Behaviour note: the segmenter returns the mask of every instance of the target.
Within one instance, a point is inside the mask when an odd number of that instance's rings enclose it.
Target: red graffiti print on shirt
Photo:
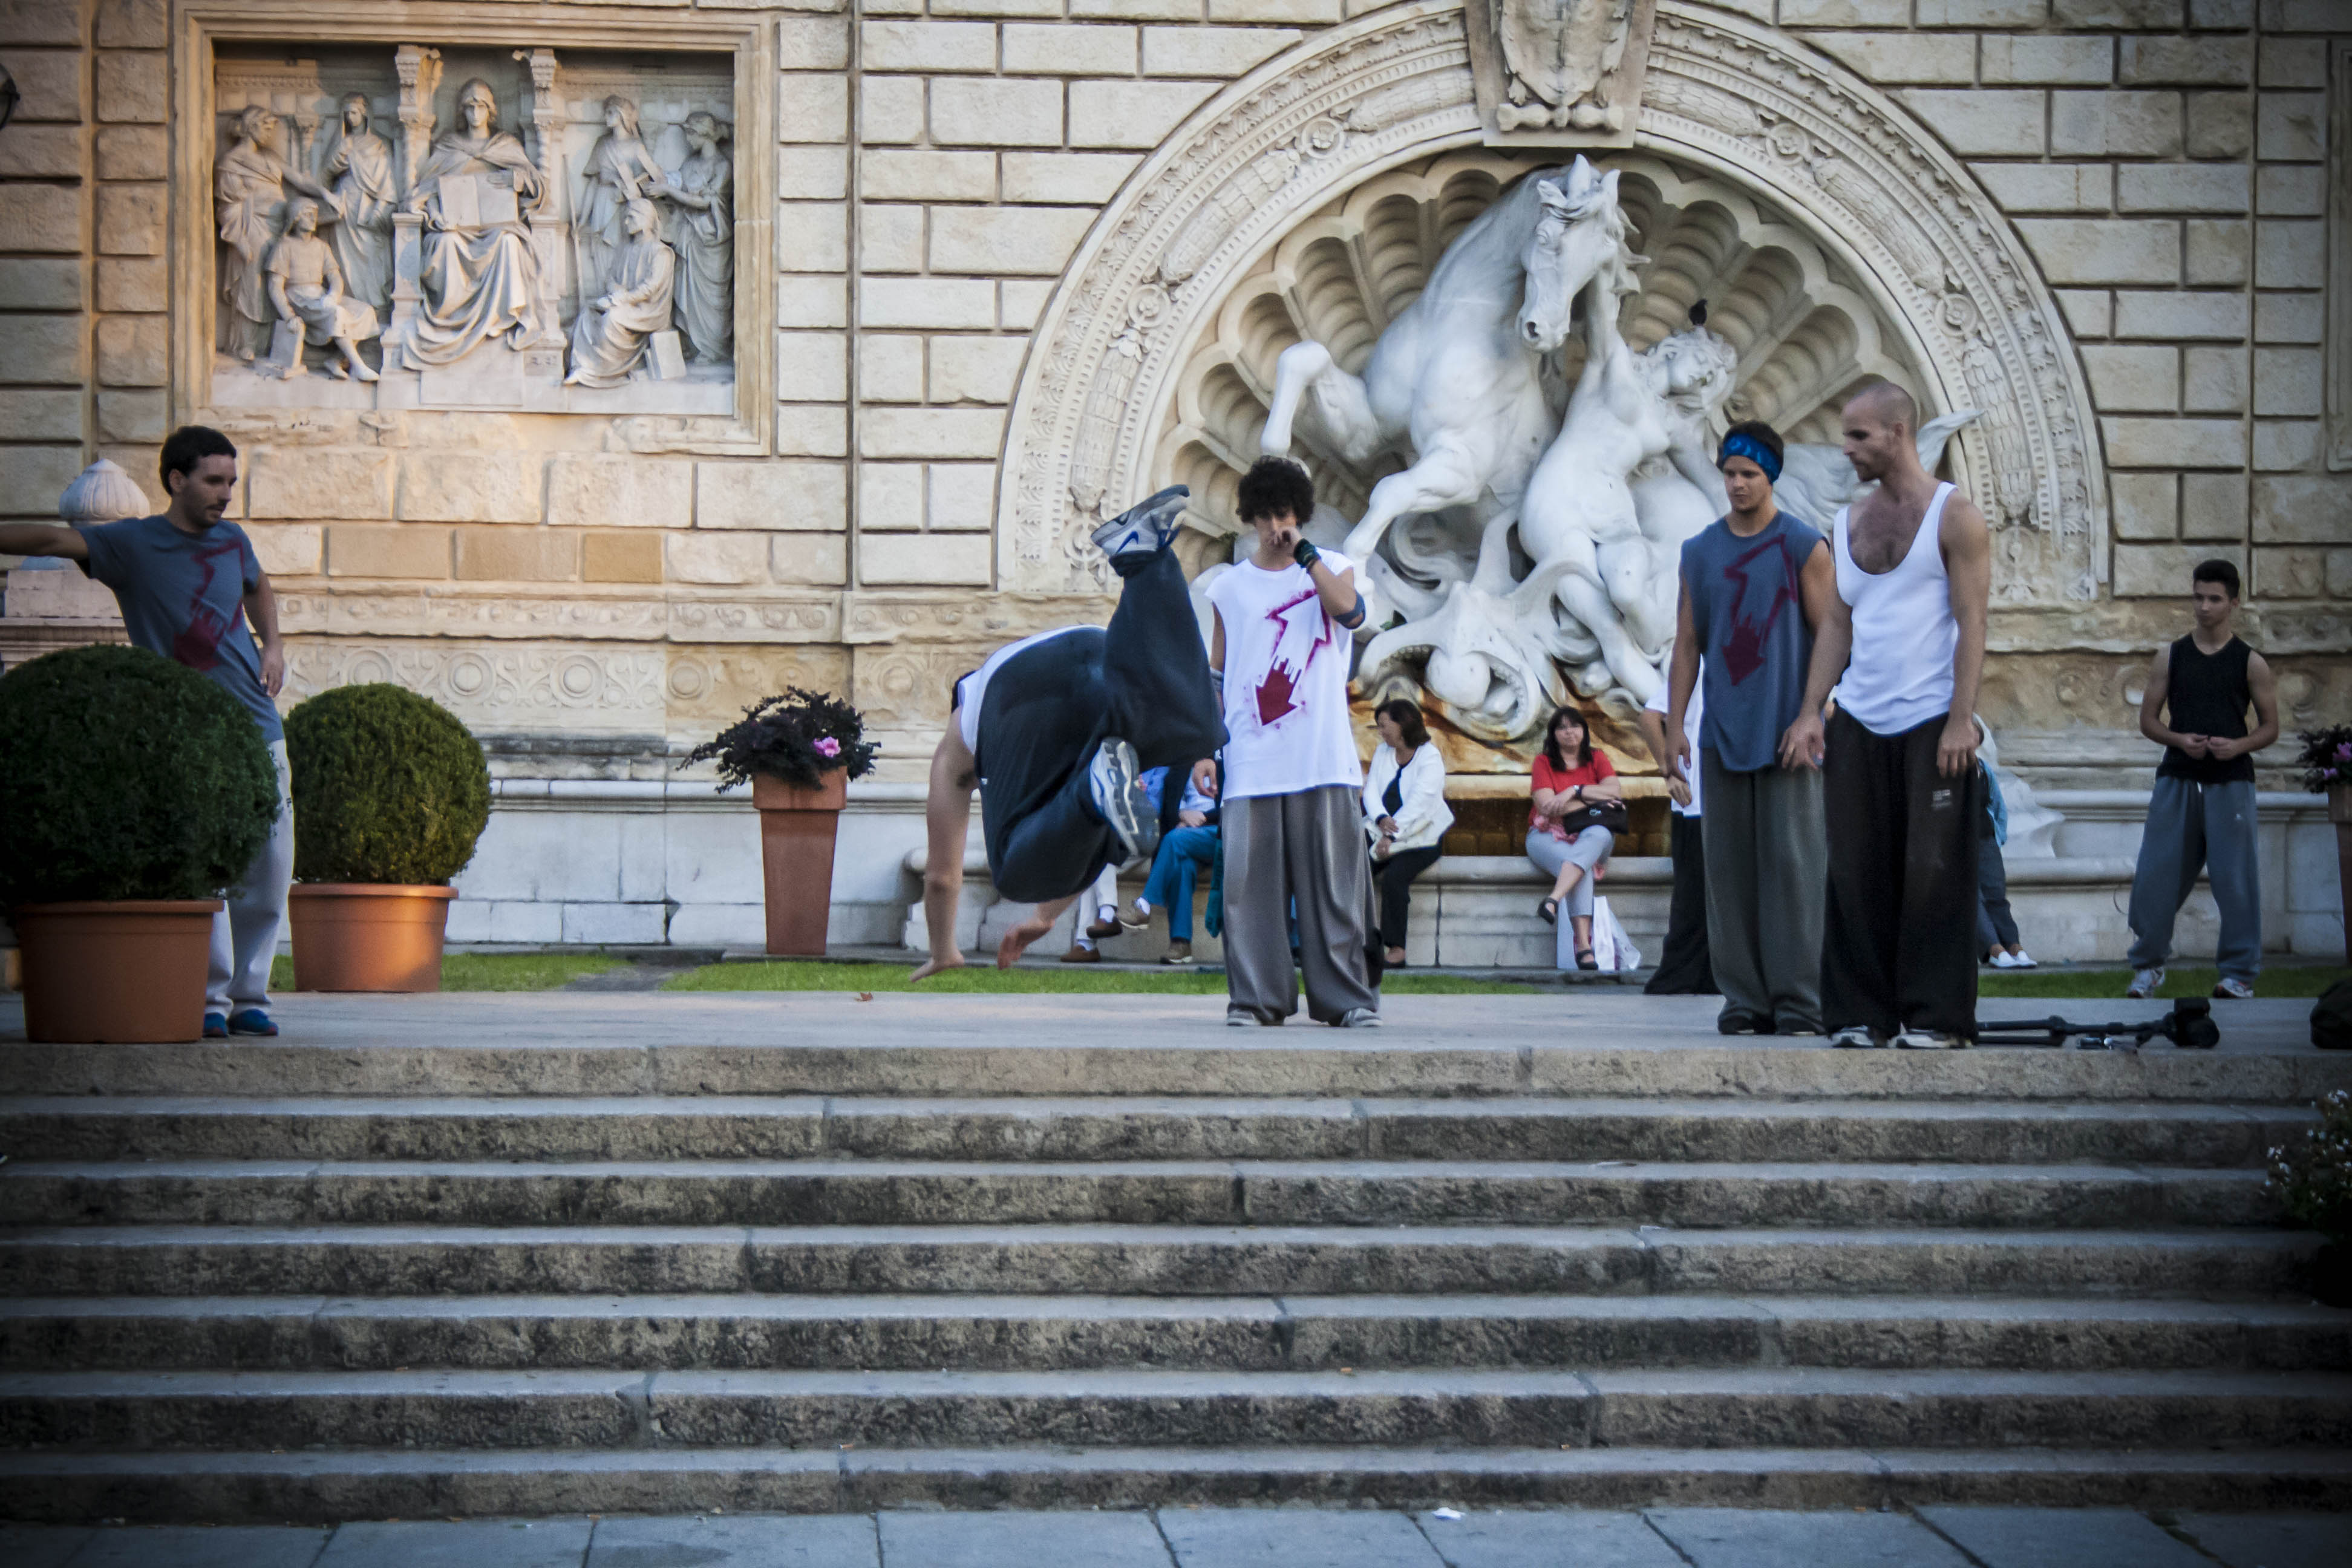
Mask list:
[[[233,623],[206,601],[222,558],[236,560],[241,554],[237,542],[233,538],[200,546],[194,555],[203,574],[190,595],[187,623],[175,637],[171,649],[173,659],[197,671],[209,671],[221,662],[219,646]]]
[[[1763,667],[1765,641],[1782,610],[1795,600],[1796,569],[1784,556],[1782,576],[1761,618],[1744,613],[1749,579],[1744,568],[1765,552],[1781,549],[1782,541],[1776,538],[1760,543],[1731,561],[1723,570],[1727,579],[1738,584],[1732,628],[1723,646],[1724,665],[1735,687]]]
[[[1260,726],[1268,728],[1298,708],[1294,699],[1318,652],[1331,642],[1330,625],[1315,590],[1311,587],[1268,613],[1267,618],[1280,626],[1270,652],[1267,671],[1256,687],[1255,697]]]

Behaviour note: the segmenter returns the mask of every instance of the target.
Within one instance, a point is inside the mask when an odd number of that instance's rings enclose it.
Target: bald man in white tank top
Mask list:
[[[1843,409],[1844,449],[1861,479],[1878,487],[1835,518],[1832,544],[1839,592],[1817,636],[1801,717],[1784,742],[1784,763],[1823,766],[1830,870],[1822,975],[1823,1025],[1839,1047],[1955,1048],[1974,1041],[1978,954],[1975,942],[1978,820],[1984,809],[1973,718],[1984,658],[1990,569],[1990,531],[1981,512],[1953,486],[1927,475],[1916,452],[1916,405],[1901,388],[1881,382],[1860,392]],[[1833,694],[1838,711],[1825,725],[1821,713]]]

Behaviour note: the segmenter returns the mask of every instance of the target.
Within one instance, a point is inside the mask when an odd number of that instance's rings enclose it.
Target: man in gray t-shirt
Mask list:
[[[293,846],[289,771],[282,727],[272,699],[283,685],[285,661],[273,591],[244,531],[225,517],[236,480],[236,448],[220,431],[186,426],[163,443],[160,468],[171,502],[165,514],[70,529],[35,524],[0,525],[0,552],[68,558],[116,594],[131,642],[205,674],[247,707],[268,742],[278,771],[280,809],[270,838],[215,919],[205,1026],[207,1037],[278,1032],[268,1016],[268,984],[291,878]]]
[[[1783,449],[1778,434],[1759,421],[1734,426],[1724,437],[1719,461],[1732,510],[1685,542],[1682,551],[1680,611],[1664,729],[1679,773],[1696,764],[1706,809],[1704,848],[1709,962],[1724,1002],[1717,1026],[1724,1034],[1821,1034],[1820,972],[1825,912],[1827,849],[1822,775],[1812,767],[1787,765],[1782,741],[1801,709],[1813,636],[1836,585],[1829,551],[1820,532],[1777,508],[1771,496]],[[1696,758],[1681,736],[1703,668],[1705,687]]]

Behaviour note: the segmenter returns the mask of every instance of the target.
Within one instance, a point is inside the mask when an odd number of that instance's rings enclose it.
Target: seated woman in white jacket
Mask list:
[[[1440,857],[1439,840],[1454,820],[1444,796],[1445,773],[1442,758],[1429,738],[1420,709],[1410,700],[1397,699],[1382,703],[1375,711],[1376,727],[1382,742],[1369,763],[1362,802],[1380,904],[1380,931],[1388,968],[1403,965],[1410,883]]]

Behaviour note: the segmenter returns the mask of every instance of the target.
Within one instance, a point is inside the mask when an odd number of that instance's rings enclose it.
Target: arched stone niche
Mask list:
[[[1043,320],[1012,414],[998,515],[1001,582],[1008,588],[1051,592],[1098,588],[1083,540],[1091,524],[1162,483],[1192,482],[1205,526],[1229,510],[1230,474],[1254,452],[1275,352],[1309,331],[1360,364],[1383,314],[1409,298],[1447,239],[1531,158],[1482,149],[1462,9],[1432,0],[1377,13],[1281,55],[1205,106],[1150,160],[1091,231]],[[2098,598],[2106,574],[2105,487],[2092,445],[2088,395],[2053,300],[1991,202],[1922,128],[1869,86],[1775,32],[1702,6],[1660,4],[1635,149],[1594,157],[1627,172],[1620,186],[1656,258],[1627,330],[1642,342],[1675,328],[1690,298],[1708,289],[1714,325],[1742,349],[1741,392],[1757,413],[1818,438],[1823,405],[1864,374],[1899,374],[1934,412],[1973,406],[1984,416],[1958,437],[1950,463],[1996,526],[1998,603],[2059,605]],[[1341,510],[1360,510],[1367,475],[1321,476]]]

